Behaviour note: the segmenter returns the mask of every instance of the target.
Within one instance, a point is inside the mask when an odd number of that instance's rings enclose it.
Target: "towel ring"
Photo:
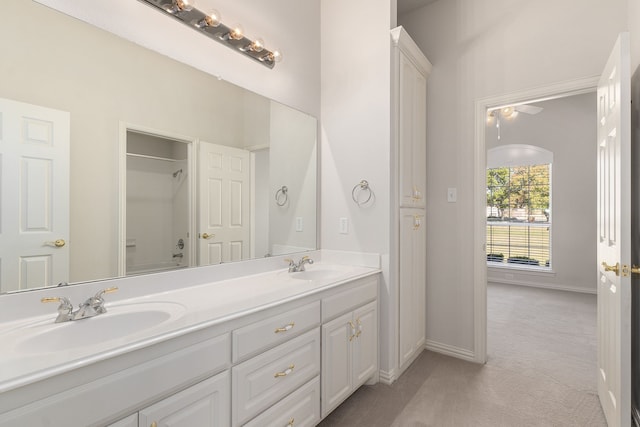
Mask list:
[[[276,204],[281,207],[285,205],[288,201],[288,190],[287,186],[283,186],[279,189],[278,189],[275,195]]]
[[[355,203],[360,206],[367,204],[371,199],[373,195],[373,192],[370,187],[368,182],[366,180],[362,180],[352,188],[352,198]],[[358,195],[362,192],[367,192],[367,196],[365,200],[361,201]]]

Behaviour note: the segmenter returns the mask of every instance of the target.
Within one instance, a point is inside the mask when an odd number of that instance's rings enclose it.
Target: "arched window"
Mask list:
[[[487,243],[486,247],[488,265],[516,268],[534,268],[551,269],[551,182],[553,153],[542,148],[530,145],[513,144],[491,148],[487,154]]]

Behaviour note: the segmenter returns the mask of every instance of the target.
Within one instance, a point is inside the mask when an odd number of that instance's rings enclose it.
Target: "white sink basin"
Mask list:
[[[301,280],[319,281],[335,279],[345,274],[351,267],[336,265],[307,265],[305,271],[288,273],[292,276],[290,277]]]
[[[55,315],[49,321],[42,321],[22,328],[18,331],[21,338],[17,338],[14,349],[18,353],[48,353],[61,351],[104,343],[151,330],[180,317],[185,311],[185,307],[180,304],[167,302],[139,303],[107,306],[107,313],[84,319],[60,323],[54,323]]]

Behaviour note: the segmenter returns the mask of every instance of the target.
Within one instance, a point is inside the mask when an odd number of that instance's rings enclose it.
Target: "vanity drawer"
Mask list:
[[[320,420],[320,381],[319,376],[315,378],[246,424],[245,427],[286,427],[290,426],[301,427],[312,427],[318,424]]]
[[[241,425],[283,398],[319,374],[320,370],[320,329],[316,328],[260,355],[255,357],[232,368],[232,418],[234,426]]]
[[[377,276],[360,279],[358,286],[323,299],[322,302],[322,319],[323,323],[366,303],[376,299],[378,292],[378,280]]]
[[[302,307],[296,308],[235,330],[232,332],[232,358],[234,363],[288,340],[318,325],[320,321],[320,302],[316,301]]]

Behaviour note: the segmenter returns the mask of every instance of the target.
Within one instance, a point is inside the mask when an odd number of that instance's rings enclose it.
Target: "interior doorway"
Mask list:
[[[594,93],[597,83],[597,77],[572,81],[505,95],[481,99],[476,102],[475,161],[474,186],[474,244],[477,249],[474,254],[474,319],[475,331],[474,360],[479,363],[485,363],[487,359],[487,293],[488,273],[486,245],[487,239],[487,150],[488,146],[487,135],[488,114],[493,110],[537,103],[581,94]],[[512,280],[517,279],[515,273],[501,270],[504,280]],[[537,272],[531,272],[528,280],[534,283],[539,281],[536,276]],[[558,203],[557,195],[553,202]],[[547,129],[551,133],[555,130]],[[500,139],[504,138],[501,132]],[[592,264],[586,268],[592,268]]]
[[[121,128],[120,153],[120,223],[119,274],[124,276],[177,269],[197,265],[196,249],[194,197],[195,188],[193,154],[195,140],[154,130],[123,124]]]

